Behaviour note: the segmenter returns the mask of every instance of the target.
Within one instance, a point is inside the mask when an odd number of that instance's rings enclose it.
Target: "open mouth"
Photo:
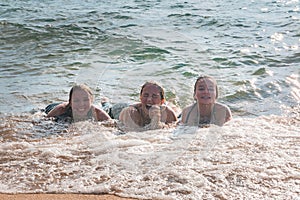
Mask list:
[[[201,99],[211,99],[211,97],[209,96],[202,96]]]
[[[87,109],[84,108],[83,108],[76,109],[80,112],[83,112]]]
[[[147,104],[146,107],[147,111],[148,110],[153,106],[151,104]]]

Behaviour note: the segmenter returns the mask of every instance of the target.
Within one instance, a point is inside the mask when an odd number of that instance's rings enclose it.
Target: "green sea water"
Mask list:
[[[110,194],[141,199],[193,199],[299,199],[300,139],[299,135],[300,119],[300,82],[299,78],[300,66],[300,17],[299,0],[252,1],[198,0],[181,1],[137,0],[122,1],[86,0],[1,0],[0,8],[0,193],[69,193]],[[193,84],[200,74],[212,75],[217,79],[220,92],[218,101],[229,106],[234,118],[223,127],[212,126],[208,128],[188,127],[180,126],[168,129],[121,133],[119,129],[94,122],[81,122],[70,125],[60,124],[44,118],[40,110],[50,103],[67,101],[70,88],[76,83],[85,83],[91,87],[95,95],[95,104],[99,104],[102,97],[108,97],[112,103],[139,101],[140,87],[146,80],[160,81],[166,91],[167,100],[175,99],[178,107],[182,108],[193,102]]]

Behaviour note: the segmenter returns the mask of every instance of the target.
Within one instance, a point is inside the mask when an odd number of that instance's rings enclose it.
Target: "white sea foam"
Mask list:
[[[129,132],[118,136],[116,128],[104,127],[96,123],[84,122],[73,124],[68,133],[36,139],[20,139],[16,141],[4,140],[0,148],[1,158],[1,173],[0,192],[21,193],[53,192],[58,193],[111,193],[126,197],[136,197],[142,199],[166,199],[237,198],[262,198],[266,199],[279,198],[297,199],[299,195],[300,165],[300,151],[299,120],[295,118],[286,118],[275,116],[268,116],[255,118],[236,118],[223,127],[212,126],[208,128],[197,129],[193,127],[179,127],[172,129],[154,130],[142,132]]]

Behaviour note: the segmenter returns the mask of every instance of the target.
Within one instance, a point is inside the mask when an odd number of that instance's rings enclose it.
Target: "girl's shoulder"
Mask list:
[[[56,108],[65,109],[68,107],[69,103],[68,102],[64,102],[59,104],[56,106]]]
[[[134,103],[129,105],[130,108],[132,108],[132,107],[138,110],[140,110],[142,107],[142,103],[137,102],[139,103]]]
[[[197,104],[195,103],[193,103],[187,106],[182,109],[182,112],[188,112],[192,110]]]
[[[107,114],[109,113],[107,113],[102,109],[95,105],[92,105],[91,108],[94,112],[95,114],[95,116],[94,116],[97,121],[104,121],[112,118]]]
[[[96,105],[93,105],[92,104],[91,109],[97,113],[106,113],[104,110]]]
[[[122,110],[123,112],[123,110],[127,112],[129,112],[132,114],[130,115],[135,115],[139,116],[142,111],[142,104],[140,103],[135,103],[131,104]]]
[[[215,103],[215,108],[218,109],[223,109],[230,110],[228,106],[222,103],[218,102]]]
[[[51,104],[46,107],[46,111],[45,111],[47,115],[47,117],[55,117],[65,113],[69,107],[69,106],[68,102],[62,102],[64,103],[60,103],[56,104],[58,103]]]

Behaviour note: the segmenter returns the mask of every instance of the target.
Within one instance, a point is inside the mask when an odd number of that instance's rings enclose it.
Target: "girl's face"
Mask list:
[[[154,85],[149,84],[144,87],[141,95],[140,98],[142,105],[143,109],[147,109],[148,110],[150,109],[152,105],[161,105],[162,103],[161,93],[160,88]]]
[[[196,85],[196,89],[195,91],[194,98],[201,104],[211,104],[215,103],[216,99],[216,86],[214,82],[210,79],[206,78],[198,80],[198,81]]]
[[[74,90],[72,94],[71,103],[72,111],[74,116],[84,117],[87,116],[88,113],[92,105],[92,99],[90,95],[87,91],[79,89],[75,90]]]

